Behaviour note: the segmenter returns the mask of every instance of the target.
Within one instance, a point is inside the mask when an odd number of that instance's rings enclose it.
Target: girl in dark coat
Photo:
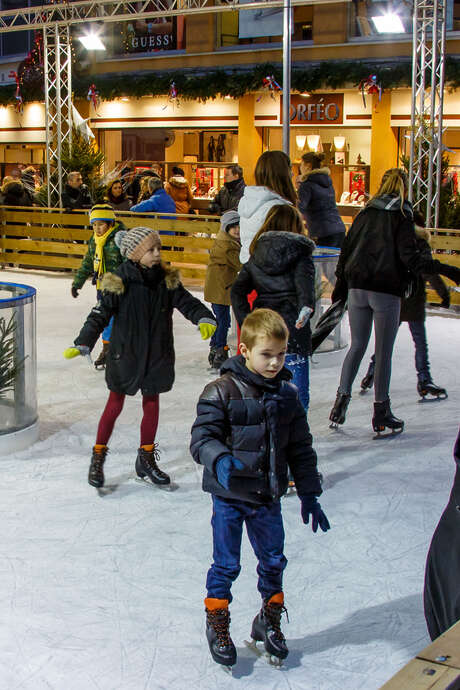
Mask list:
[[[343,364],[336,400],[329,416],[332,425],[344,424],[346,411],[351,397],[352,386],[368,344],[373,324],[375,331],[376,362],[374,391],[375,399],[372,425],[375,432],[379,433],[387,428],[396,431],[402,431],[405,423],[393,415],[390,406],[389,391],[393,347],[399,325],[401,297],[405,294],[411,275],[440,273],[460,284],[460,269],[423,256],[417,247],[412,208],[408,200],[408,180],[405,171],[395,168],[385,172],[378,193],[356,217],[344,241],[336,271],[337,281],[332,296],[332,302],[347,301],[351,334],[351,345]]]
[[[424,599],[425,616],[430,636],[433,640],[443,633],[460,619],[460,429],[454,449],[454,458],[456,462],[456,472],[449,502],[437,526],[432,539],[427,559],[425,574]]]
[[[106,200],[109,205],[111,205],[114,210],[121,211],[129,211],[133,202],[128,195],[124,192],[122,181],[119,179],[115,179],[107,186],[107,196]]]
[[[293,376],[293,382],[299,390],[299,397],[306,411],[309,404],[309,363],[308,358],[311,353],[311,333],[309,320],[315,306],[315,292],[314,288],[315,272],[312,256],[315,244],[305,236],[302,220],[298,212],[293,206],[284,204],[272,208],[268,213],[266,221],[254,238],[250,246],[250,259],[242,268],[231,290],[231,301],[239,327],[250,310],[246,295],[255,289],[257,293],[254,308],[269,308],[279,313],[284,319],[289,330],[289,338],[285,364]]]
[[[142,392],[143,417],[140,429],[141,438],[136,463],[136,472],[141,478],[148,476],[155,484],[170,484],[170,478],[157,467],[159,452],[155,441],[159,412],[159,394],[171,390],[174,380],[173,309],[177,308],[191,322],[198,325],[203,339],[210,338],[217,326],[212,313],[183,287],[178,271],[164,266],[160,258],[161,244],[159,234],[150,228],[137,227],[117,235],[122,256],[127,259],[114,273],[105,273],[101,286],[101,299],[92,310],[75,342],[75,347],[69,348],[64,353],[67,358],[89,353],[112,316],[114,317],[110,346],[106,363],[106,380],[110,395],[99,424],[91,461],[88,480],[92,486],[102,487],[104,483],[103,465],[108,451],[107,447],[115,422],[123,407],[125,396]]]
[[[300,165],[301,181],[298,190],[299,201],[297,206],[305,218],[309,234],[317,245],[341,248],[345,235],[345,227],[337,209],[335,195],[329,168],[320,166],[325,155],[308,152],[302,156]]]

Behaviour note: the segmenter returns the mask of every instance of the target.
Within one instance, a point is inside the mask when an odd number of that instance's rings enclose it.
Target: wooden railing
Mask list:
[[[9,263],[26,267],[53,269],[78,269],[87,249],[86,244],[91,235],[88,211],[67,212],[62,209],[11,207],[0,207],[0,265]],[[203,285],[209,256],[209,250],[213,242],[212,236],[219,231],[219,218],[202,216],[167,214],[162,213],[161,217],[153,213],[145,214],[126,212],[116,212],[116,217],[128,228],[139,226],[152,227],[160,232],[164,249],[162,253],[162,259],[180,268],[182,276],[186,282]],[[162,234],[171,231],[174,235]]]
[[[443,229],[431,229],[431,245],[433,254],[433,258],[440,260],[441,262],[460,267],[460,230],[454,229]],[[432,290],[427,290],[427,301],[439,303],[441,298]],[[451,304],[456,305],[460,305],[460,293],[456,292],[451,292]],[[445,278],[443,278],[450,287],[455,284]]]

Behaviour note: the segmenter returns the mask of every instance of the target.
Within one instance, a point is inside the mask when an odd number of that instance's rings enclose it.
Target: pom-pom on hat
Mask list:
[[[116,217],[113,208],[108,204],[100,204],[93,206],[90,212],[90,225],[95,221],[100,221],[107,222],[113,224],[116,222]]]
[[[229,210],[222,214],[220,222],[221,222],[221,228],[227,232],[230,227],[237,225],[239,225],[240,221],[240,216],[237,211],[233,210]]]
[[[124,232],[121,231],[116,234],[115,240],[120,249],[122,256],[134,262],[138,262],[146,252],[157,244],[161,244],[159,233],[155,229],[144,227],[136,227]]]

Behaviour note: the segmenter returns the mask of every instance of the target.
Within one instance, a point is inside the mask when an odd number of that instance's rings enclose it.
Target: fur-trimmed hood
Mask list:
[[[331,173],[330,169],[328,167],[324,167],[320,168],[314,169],[300,176],[300,181],[303,182],[311,176],[320,174],[321,175],[325,175],[329,177],[330,177]]]
[[[101,291],[106,291],[111,293],[120,295],[125,292],[125,285],[130,282],[137,282],[140,277],[139,270],[133,262],[127,261],[120,266],[120,268],[117,273],[105,273],[101,282]],[[168,290],[174,290],[180,285],[181,279],[180,272],[177,268],[168,266],[161,262],[161,267],[164,273],[164,280]],[[133,267],[136,271],[137,276],[133,274]]]
[[[174,187],[176,187],[180,189],[189,187],[188,186],[188,182],[186,178],[182,176],[172,176],[169,180],[169,184]]]

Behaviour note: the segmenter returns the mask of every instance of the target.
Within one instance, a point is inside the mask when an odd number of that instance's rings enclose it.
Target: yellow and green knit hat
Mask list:
[[[108,204],[98,204],[93,206],[90,212],[90,225],[95,221],[101,221],[113,224],[116,222],[116,217],[113,208]]]

